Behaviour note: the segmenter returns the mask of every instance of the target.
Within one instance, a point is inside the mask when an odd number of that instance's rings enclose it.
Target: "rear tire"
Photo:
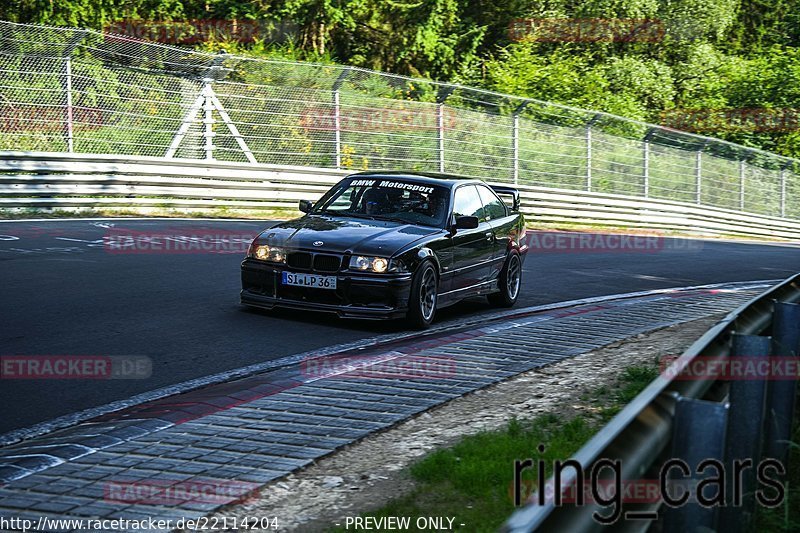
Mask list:
[[[522,273],[522,264],[520,256],[516,251],[512,251],[507,258],[499,277],[498,282],[499,292],[493,293],[487,296],[489,303],[497,307],[512,307],[517,301],[521,287]]]
[[[424,261],[419,267],[412,280],[408,305],[409,309],[407,315],[407,319],[414,328],[419,329],[426,329],[431,325],[434,319],[438,300],[438,276],[434,264],[430,261]]]

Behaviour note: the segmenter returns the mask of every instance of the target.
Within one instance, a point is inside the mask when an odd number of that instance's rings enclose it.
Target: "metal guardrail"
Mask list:
[[[252,209],[284,207],[294,208],[301,199],[315,200],[348,172],[344,170],[293,166],[165,158],[85,154],[0,152],[0,208],[125,208],[180,208],[227,207]],[[517,185],[521,193],[521,208],[529,221],[552,222],[578,222],[670,230],[702,231],[713,234],[736,234],[769,237],[800,238],[800,222],[672,201],[635,199],[621,195]]]
[[[99,207],[144,206],[178,207],[231,206],[249,208],[296,207],[299,199],[316,199],[349,172],[296,166],[254,165],[231,162],[107,155],[83,154],[0,152],[0,207]]]
[[[643,201],[642,206],[623,206],[641,212],[645,202],[676,202],[705,209],[783,219],[800,219],[800,165],[798,161],[759,150],[612,115],[451,84],[392,75],[351,67],[265,60],[222,54],[211,54],[88,30],[0,22],[0,149],[27,152],[60,152],[167,158],[233,162],[249,165],[288,165],[345,170],[396,169],[449,172],[527,187],[571,191],[581,199],[604,195]]]
[[[646,531],[657,522],[665,532],[702,531],[744,532],[752,523],[754,515],[754,470],[762,458],[775,459],[785,466],[788,456],[797,387],[797,380],[730,379],[684,380],[666,376],[662,373],[572,457],[583,475],[610,461],[618,461],[622,480],[653,479],[670,459],[686,461],[692,471],[688,476],[674,477],[676,468],[669,469],[669,480],[683,490],[699,489],[697,484],[711,475],[720,475],[714,468],[697,468],[707,458],[721,461],[726,470],[725,506],[701,506],[692,498],[685,505],[669,506],[663,502],[621,502],[621,519],[614,524],[614,530]],[[800,277],[798,273],[728,315],[688,348],[677,362],[683,367],[702,357],[710,364],[741,356],[753,360],[767,361],[774,358],[797,365],[800,341]],[[540,505],[537,492],[527,505],[517,510],[502,528],[505,532],[552,531],[593,531],[605,528],[592,515],[610,516],[609,506],[601,506],[598,499],[579,507],[574,501],[557,506],[550,496]],[[742,475],[744,492],[741,504],[734,504],[731,486],[734,461],[752,460],[752,464]],[[581,481],[576,469],[566,468],[560,486],[567,487]]]

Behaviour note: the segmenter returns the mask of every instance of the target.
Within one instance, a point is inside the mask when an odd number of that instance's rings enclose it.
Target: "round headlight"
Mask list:
[[[269,252],[269,247],[267,246],[258,246],[256,249],[255,254],[256,258],[260,259],[261,260],[265,260],[268,258]]]
[[[375,272],[381,273],[386,271],[388,267],[388,261],[383,258],[375,258],[372,263],[372,267]]]
[[[369,258],[360,256],[355,259],[355,264],[356,268],[363,270],[365,270],[369,268],[370,267],[370,263]]]

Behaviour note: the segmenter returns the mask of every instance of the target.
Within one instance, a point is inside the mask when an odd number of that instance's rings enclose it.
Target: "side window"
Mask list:
[[[463,216],[476,216],[481,222],[485,221],[485,217],[481,199],[475,186],[474,185],[462,186],[457,188],[455,193],[453,213],[456,217]]]
[[[354,197],[360,192],[360,188],[349,188],[332,201],[327,207],[327,211],[346,211],[351,209],[352,207]]]
[[[488,220],[493,220],[505,217],[507,214],[507,210],[505,205],[492,190],[485,186],[477,186]]]

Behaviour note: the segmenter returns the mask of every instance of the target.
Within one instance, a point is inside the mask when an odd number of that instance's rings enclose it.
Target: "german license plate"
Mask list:
[[[282,274],[282,285],[299,286],[313,288],[332,289],[336,289],[337,280],[337,276],[326,276],[311,274],[284,272]]]

